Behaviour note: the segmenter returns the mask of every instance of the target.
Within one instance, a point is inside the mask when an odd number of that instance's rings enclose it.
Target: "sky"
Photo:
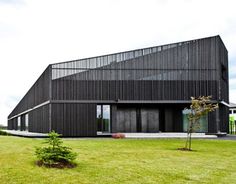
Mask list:
[[[48,65],[53,63],[101,55],[153,46],[194,39],[217,35],[220,35],[228,51],[229,57],[229,71],[230,101],[236,103],[236,25],[235,0],[98,0],[0,0],[0,99],[0,124],[7,124],[7,117],[20,100],[25,94]]]

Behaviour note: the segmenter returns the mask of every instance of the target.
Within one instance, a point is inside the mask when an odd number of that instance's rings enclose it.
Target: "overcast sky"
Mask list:
[[[230,102],[236,102],[236,25],[235,0],[73,0],[0,0],[0,62],[1,66],[0,79],[0,124],[6,124],[8,115],[33,84],[39,76],[50,63],[65,61],[129,50],[181,41],[217,35],[221,36],[228,50],[230,71]]]

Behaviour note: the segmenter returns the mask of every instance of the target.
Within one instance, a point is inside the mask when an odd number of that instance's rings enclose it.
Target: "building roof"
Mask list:
[[[230,106],[228,107],[232,108],[236,108],[236,104],[234,103],[230,103]]]

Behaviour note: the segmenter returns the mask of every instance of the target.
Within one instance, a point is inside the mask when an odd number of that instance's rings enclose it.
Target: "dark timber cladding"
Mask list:
[[[49,65],[48,67],[8,117],[8,129],[15,129],[22,130],[27,129],[32,132],[47,132],[54,130],[66,136],[97,136],[99,131],[108,133],[117,132],[157,132],[161,131],[176,132],[181,132],[185,131],[185,118],[183,109],[189,105],[191,96],[203,96],[211,95],[213,101],[220,103],[220,108],[215,112],[206,117],[202,126],[205,127],[200,131],[214,133],[219,131],[228,132],[228,107],[223,104],[229,103],[228,89],[228,53],[220,37],[215,36],[206,38],[159,46],[90,58],[70,61]]]

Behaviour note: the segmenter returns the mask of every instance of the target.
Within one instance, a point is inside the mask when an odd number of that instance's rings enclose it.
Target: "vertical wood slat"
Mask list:
[[[66,104],[52,104],[52,115],[53,113],[52,120],[53,124],[52,125],[52,129],[59,133],[63,134],[63,136],[96,136],[96,104],[70,104],[64,103]]]

